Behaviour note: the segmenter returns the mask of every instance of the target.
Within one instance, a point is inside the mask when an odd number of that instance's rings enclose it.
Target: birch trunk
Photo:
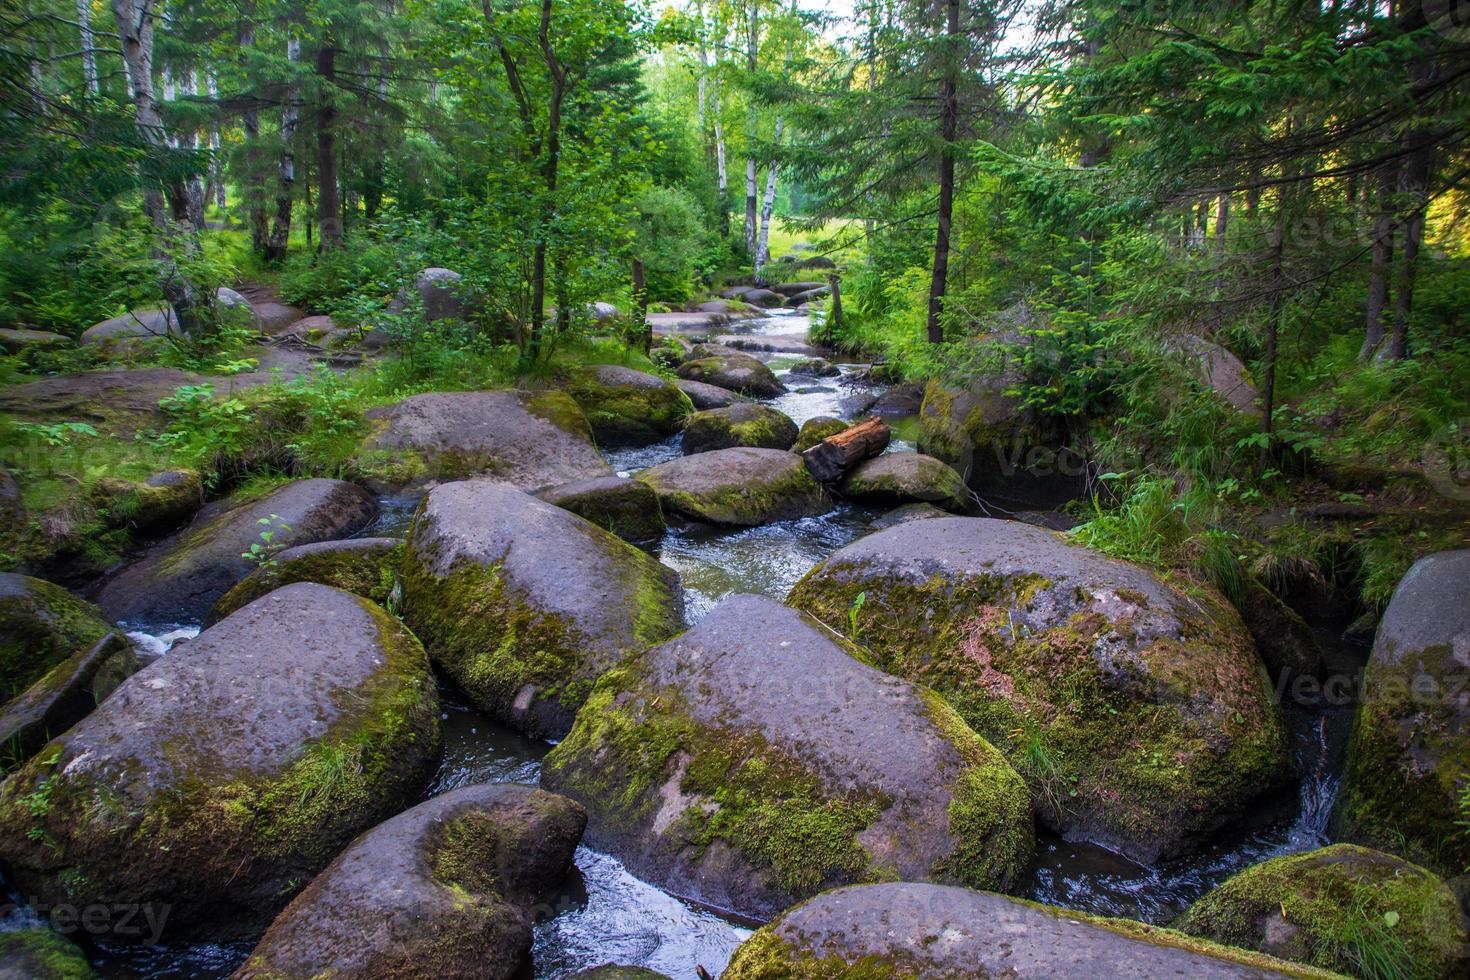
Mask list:
[[[777,188],[778,172],[778,163],[774,158],[768,166],[765,191],[760,214],[760,228],[755,257],[755,271],[759,272],[769,261],[769,234]],[[775,143],[779,148],[783,127],[783,119],[778,115],[775,126]]]
[[[87,90],[92,96],[100,93],[99,79],[96,59],[95,40],[91,19],[91,0],[77,0],[76,8],[82,51],[82,60],[84,77]]]

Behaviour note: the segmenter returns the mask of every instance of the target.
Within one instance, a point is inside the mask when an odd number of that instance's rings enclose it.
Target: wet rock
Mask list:
[[[858,594],[866,597],[856,616],[860,640],[881,668],[938,689],[974,728],[1004,752],[1031,785],[1039,819],[1067,839],[1094,841],[1145,863],[1182,851],[1238,814],[1256,796],[1285,781],[1288,770],[1287,740],[1265,671],[1242,623],[1223,598],[1202,588],[1187,595],[1143,569],[1064,542],[1054,533],[1015,522],[973,518],[945,518],[909,522],[868,536],[839,551],[799,582],[787,601],[845,632]]]
[[[1458,874],[1470,863],[1470,839],[1459,822],[1465,819],[1459,800],[1470,771],[1470,701],[1463,695],[1470,683],[1470,550],[1440,552],[1418,560],[1400,582],[1380,623],[1364,679],[1361,703],[1350,746],[1342,816],[1343,838],[1400,854],[1442,874]]]
[[[814,281],[799,281],[778,283],[771,286],[771,290],[785,297],[791,297],[826,287],[827,283]]]
[[[917,415],[922,407],[926,386],[919,383],[901,383],[882,393],[871,409],[873,413],[885,418],[903,417]]]
[[[1120,980],[1156,980],[1163,977],[1187,977],[1193,980],[1282,980],[1288,977],[1330,976],[1255,953],[1216,946],[1174,931],[1127,920],[1102,918],[968,889],[929,884],[895,883],[848,887],[829,892],[787,912],[757,932],[737,950],[722,980],[780,980],[793,977],[899,976],[941,980],[962,977],[1004,977],[1019,980],[1086,980],[1103,977]]]
[[[807,472],[800,456],[779,450],[739,447],[686,456],[642,471],[635,478],[655,489],[666,515],[672,513],[705,523],[750,526],[821,514],[831,509],[831,502],[822,488]]]
[[[805,308],[810,304],[830,295],[830,286],[823,285],[788,297],[785,306],[800,310]]]
[[[644,542],[660,539],[665,532],[666,527],[657,496],[650,487],[633,479],[613,476],[578,481],[541,491],[536,494],[540,499],[569,511],[630,542]]]
[[[786,450],[791,448],[798,435],[797,426],[788,416],[766,405],[750,403],[694,413],[686,421],[681,450],[687,455],[741,446]]]
[[[855,391],[838,398],[838,407],[841,415],[848,419],[854,419],[869,412],[872,407],[877,404],[879,395],[870,391]]]
[[[894,452],[863,461],[843,479],[838,489],[843,496],[860,502],[887,505],[917,502],[927,502],[950,511],[962,513],[970,509],[971,502],[969,492],[959,474],[943,462],[923,454]]]
[[[754,288],[746,291],[739,298],[744,302],[757,307],[766,308],[778,307],[784,304],[784,296],[770,289]]]
[[[397,582],[397,569],[403,552],[403,541],[393,538],[366,537],[324,541],[288,548],[278,553],[269,566],[256,569],[222,596],[212,609],[208,622],[215,622],[282,586],[298,582],[310,582],[330,586],[371,600],[381,606],[387,607]]]
[[[837,377],[841,372],[835,365],[825,359],[817,357],[801,358],[789,368],[789,373],[794,376],[817,377]]]
[[[1363,973],[1361,943],[1403,950],[1397,964],[1400,975],[1448,980],[1470,974],[1467,941],[1456,899],[1448,886],[1426,870],[1381,852],[1342,843],[1305,853],[1273,858],[1235,875],[1197,901],[1180,920],[1177,928],[1196,936],[1349,975]]]
[[[345,537],[366,525],[377,513],[377,503],[362,488],[339,480],[311,479],[289,483],[249,502],[223,501],[205,508],[187,528],[151,547],[144,557],[107,582],[98,596],[98,604],[110,619],[138,623],[199,622],[225,593],[254,570],[257,563],[243,556],[253,545],[262,544],[261,531],[274,530],[271,546],[279,548]]]
[[[203,375],[164,368],[148,368],[139,370],[101,371],[45,378],[0,391],[0,410],[30,421],[45,422],[77,421],[93,425],[99,432],[131,439],[139,429],[160,428],[166,423],[165,413],[159,408],[159,401],[173,395],[179,386],[201,384],[212,380]]]
[[[503,390],[420,394],[368,414],[375,431],[365,440],[358,466],[372,487],[393,489],[478,476],[493,477],[527,491],[586,478],[611,475],[611,471],[595,447],[588,422],[576,403],[564,392]]]
[[[414,522],[402,570],[404,619],[424,642],[431,655],[483,710],[520,730],[550,738],[563,736],[596,677],[627,655],[664,640],[682,626],[682,600],[677,575],[631,545],[577,515],[491,480],[444,484],[429,492]]]
[[[731,390],[711,384],[680,379],[674,382],[675,386],[688,397],[696,410],[706,410],[723,408],[749,401],[745,396]]]
[[[110,633],[112,628],[103,618],[100,610],[61,587],[40,579],[14,573],[0,573],[0,705],[26,690],[58,666],[83,653]]]
[[[659,377],[621,366],[602,365],[579,370],[567,387],[567,392],[583,411],[597,440],[604,445],[642,445],[658,442],[678,432],[684,420],[694,409],[689,398],[672,384]]]
[[[439,748],[438,696],[421,646],[398,622],[367,600],[324,586],[302,583],[284,587],[251,604],[135,674],[71,730],[57,739],[0,786],[0,855],[18,888],[46,903],[135,904],[154,920],[166,915],[165,940],[207,934],[215,941],[257,931],[355,835],[399,810],[419,789],[433,767]]]
[[[286,977],[401,978],[479,977],[488,980],[510,980],[529,964],[536,904],[566,878],[587,817],[581,806],[562,797],[517,784],[483,784],[456,789],[406,811],[358,838],[279,915],[234,978],[240,980]]]
[[[690,631],[607,673],[581,711],[572,732],[544,761],[543,786],[584,802],[589,809],[588,841],[618,855],[636,874],[680,895],[749,916],[764,917],[828,887],[881,875],[1008,887],[1026,867],[1033,845],[1030,805],[1023,783],[995,749],[968,729],[935,695],[861,664],[842,642],[800,614],[762,596],[735,596],[724,601]]]
[[[139,668],[139,661],[130,643],[120,633],[110,632],[101,639],[56,666],[0,709],[0,772],[12,770],[38,752],[52,736],[62,733],[84,717]]]
[[[167,340],[170,335],[179,336],[179,326],[173,309],[166,307],[130,311],[93,325],[81,333],[80,343],[84,345],[94,345],[106,351],[133,351],[148,343]]]
[[[1271,591],[1253,580],[1245,582],[1237,608],[1277,689],[1285,691],[1297,677],[1325,678],[1327,671],[1325,655],[1307,623]]]
[[[21,354],[30,350],[71,346],[72,342],[68,337],[53,332],[24,328],[0,328],[0,347],[6,354],[15,355]]]
[[[96,976],[81,949],[62,935],[47,928],[37,928],[0,932],[0,980],[85,980]]]
[[[801,427],[793,451],[799,453],[803,452],[830,436],[843,431],[848,428],[848,423],[841,420],[827,416],[818,416],[807,420]]]
[[[785,388],[766,365],[749,355],[732,351],[708,356],[696,357],[681,364],[676,371],[681,379],[705,383],[755,397],[774,397],[784,392]]]
[[[670,980],[666,974],[640,967],[611,964],[606,964],[581,971],[572,975],[572,980]]]
[[[951,516],[945,511],[927,502],[903,504],[882,515],[873,522],[872,527],[874,531],[881,530],[911,521]]]
[[[174,529],[185,524],[204,504],[204,487],[198,473],[188,470],[167,470],[139,482],[104,476],[92,486],[93,500],[111,526],[126,527],[143,534],[152,534]]]

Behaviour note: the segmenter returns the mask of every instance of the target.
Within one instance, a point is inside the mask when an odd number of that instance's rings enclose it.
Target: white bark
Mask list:
[[[91,0],[77,0],[76,7],[82,52],[83,73],[88,92],[95,95],[100,91],[95,48],[95,39],[91,19]]]
[[[774,158],[768,167],[765,191],[760,214],[761,224],[758,242],[755,254],[755,269],[758,273],[770,260],[769,249],[769,235],[777,189],[778,163]],[[783,119],[778,115],[775,125],[775,144],[779,147],[783,129]]]

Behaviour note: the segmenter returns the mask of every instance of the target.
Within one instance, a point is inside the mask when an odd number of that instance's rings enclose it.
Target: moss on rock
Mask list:
[[[686,394],[664,379],[625,367],[602,365],[581,369],[576,372],[566,386],[567,393],[581,409],[598,441],[605,445],[641,445],[660,441],[678,432],[684,420],[695,409]]]
[[[258,568],[224,595],[215,605],[209,617],[210,622],[218,621],[238,609],[280,587],[298,582],[309,582],[327,585],[367,598],[386,608],[398,583],[397,570],[403,554],[403,541],[389,538],[359,538],[322,542],[284,549],[266,567]]]
[[[88,648],[110,632],[111,628],[96,607],[76,597],[64,588],[42,580],[12,573],[0,573],[0,705],[30,687],[58,665]]]
[[[63,936],[48,929],[30,929],[0,933],[0,975],[18,980],[91,980],[96,974],[79,948]]]
[[[849,423],[833,417],[819,416],[805,421],[800,428],[793,451],[800,453],[814,446],[829,437],[844,431],[849,427]]]
[[[696,521],[717,524],[751,526],[825,513],[832,503],[820,484],[812,478],[798,455],[777,450],[740,447],[695,454],[645,469],[635,477],[653,488],[666,512],[672,512]]]
[[[687,455],[740,446],[784,450],[790,449],[797,438],[798,430],[794,422],[778,410],[762,404],[747,403],[695,413],[686,420],[682,444],[683,452]]]

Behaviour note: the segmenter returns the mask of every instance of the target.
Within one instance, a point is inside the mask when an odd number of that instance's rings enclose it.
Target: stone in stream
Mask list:
[[[367,600],[322,585],[300,583],[286,586],[247,606],[127,679],[107,700],[0,785],[0,854],[16,887],[40,902],[139,906],[138,916],[109,920],[116,939],[138,941],[121,928],[165,917],[165,940],[206,935],[213,941],[254,934],[355,835],[400,810],[419,791],[437,759],[439,745],[438,695],[421,645],[401,624]]]
[[[711,384],[680,379],[673,384],[688,397],[696,410],[705,410],[723,408],[736,404],[749,402],[749,398],[734,391]]]
[[[374,428],[363,444],[357,467],[375,489],[392,490],[478,476],[492,477],[527,491],[612,473],[593,442],[592,432],[582,411],[566,393],[555,391],[492,390],[487,391],[423,393],[367,414]]]
[[[215,622],[282,586],[298,582],[311,582],[331,586],[369,599],[382,606],[388,606],[397,581],[397,571],[403,551],[403,541],[393,538],[366,537],[352,539],[325,541],[288,548],[276,554],[268,567],[258,568],[223,595],[214,606],[207,621]]]
[[[825,438],[802,453],[801,458],[806,468],[817,481],[824,483],[835,482],[864,460],[882,453],[887,447],[891,437],[891,429],[879,419],[870,418]]]
[[[604,445],[643,445],[661,441],[678,432],[685,419],[694,409],[688,397],[671,383],[659,377],[629,368],[613,365],[602,365],[578,370],[567,386],[567,392],[583,411],[597,440]]]
[[[739,297],[744,302],[757,307],[765,308],[780,307],[784,301],[784,296],[770,289],[754,288],[747,291]]]
[[[204,487],[198,472],[175,469],[157,473],[140,482],[111,477],[97,479],[92,488],[92,501],[108,515],[109,523],[144,533],[172,530],[187,522],[204,504]]]
[[[263,980],[282,977],[413,978],[473,977],[500,980],[518,977],[529,964],[536,905],[560,885],[572,867],[574,852],[587,819],[584,809],[570,800],[524,785],[503,783],[466,786],[436,797],[388,820],[355,840],[277,917],[245,963],[234,974],[235,980]]]
[[[564,735],[597,677],[625,657],[671,636],[682,626],[682,596],[677,574],[621,539],[573,513],[491,480],[445,484],[429,491],[414,521],[402,569],[404,619],[424,642],[431,655],[483,711],[522,731],[552,739]]]
[[[841,373],[840,369],[829,361],[819,357],[807,357],[799,360],[788,369],[790,374],[795,376],[816,377],[838,377]]]
[[[936,980],[989,977],[1030,980],[1159,980],[1168,976],[1193,980],[1278,980],[1336,976],[1248,951],[1221,946],[1171,930],[1122,919],[1109,919],[970,889],[922,883],[887,883],[835,889],[782,914],[739,946],[721,980],[785,980],[789,978],[902,977]]]
[[[535,495],[541,499],[571,512],[631,542],[646,542],[660,539],[667,529],[657,496],[649,486],[630,478],[610,476],[579,481],[540,491]]]
[[[830,510],[833,504],[823,488],[808,474],[800,456],[779,450],[739,447],[686,456],[641,471],[635,478],[653,487],[666,514],[677,514],[694,521],[723,525],[752,526],[822,514]]]
[[[112,632],[58,665],[0,709],[0,773],[14,769],[41,749],[52,737],[65,731],[88,714],[139,668],[139,659],[130,642],[121,633]]]
[[[850,471],[837,487],[840,494],[857,502],[890,505],[917,502],[928,502],[950,511],[962,513],[972,508],[970,494],[963,480],[950,466],[932,457],[917,453],[895,452],[868,459]]]
[[[666,974],[640,967],[611,964],[606,964],[581,971],[571,975],[571,980],[670,980]]]
[[[1248,577],[1235,604],[1277,689],[1286,692],[1297,678],[1325,678],[1327,674],[1325,654],[1308,624],[1298,614],[1266,587]]]
[[[832,435],[842,432],[849,427],[847,422],[828,416],[816,416],[803,423],[792,451],[801,453]]]
[[[771,290],[784,297],[791,297],[826,287],[827,283],[815,281],[799,281],[778,283],[772,285]]]
[[[927,502],[902,504],[872,521],[872,529],[876,531],[894,527],[910,521],[946,517],[951,515]]]
[[[1470,549],[1437,553],[1418,560],[1399,583],[1381,621],[1363,681],[1360,706],[1350,745],[1341,818],[1343,838],[1394,852],[1443,874],[1460,874],[1470,862],[1470,837],[1464,830],[1463,788],[1470,777],[1470,700],[1464,695],[1470,683]]]
[[[65,937],[48,928],[38,927],[0,932],[0,980],[87,980],[97,976],[80,948]]]
[[[706,383],[754,397],[776,397],[784,392],[785,388],[766,365],[752,356],[735,351],[728,351],[698,356],[679,365],[677,373],[681,379]]]
[[[787,601],[842,632],[853,630],[879,667],[940,691],[974,729],[1003,751],[1031,785],[1039,819],[1068,840],[1097,842],[1145,864],[1182,851],[1238,816],[1253,799],[1284,782],[1289,772],[1287,738],[1270,685],[1247,631],[1224,598],[1201,586],[1182,590],[1145,569],[1069,543],[1050,531],[1011,521],[949,517],[914,521],[872,534],[840,550],[798,582]]]
[[[262,545],[262,530],[275,531],[271,546],[283,547],[345,537],[366,525],[377,513],[377,504],[363,488],[338,480],[311,479],[294,481],[245,503],[230,498],[205,507],[188,527],[150,548],[144,557],[107,582],[98,595],[98,604],[112,620],[146,623],[201,621],[220,597],[254,570],[257,563],[243,556],[255,545]]]
[[[785,450],[790,449],[798,437],[797,425],[782,412],[763,404],[749,403],[694,413],[686,420],[681,450],[687,455],[741,446]]]
[[[832,291],[829,285],[823,285],[788,297],[785,304],[787,307],[800,310],[805,308],[815,301],[828,297]]]
[[[854,659],[852,647],[808,618],[764,596],[726,598],[690,631],[606,673],[581,711],[572,732],[544,760],[542,784],[589,807],[588,842],[618,855],[637,875],[681,896],[748,916],[765,917],[833,885],[885,877],[954,881],[1005,889],[1018,879],[1033,853],[1032,816],[1024,783],[996,750],[975,734],[933,693],[873,669]]]
[[[1209,940],[1250,949],[1348,975],[1360,974],[1364,969],[1363,956],[1367,948],[1378,948],[1393,957],[1394,975],[1446,980],[1470,975],[1467,940],[1456,898],[1448,886],[1425,869],[1376,850],[1338,843],[1315,851],[1273,858],[1234,875],[1198,900],[1180,919],[1176,928]]]

